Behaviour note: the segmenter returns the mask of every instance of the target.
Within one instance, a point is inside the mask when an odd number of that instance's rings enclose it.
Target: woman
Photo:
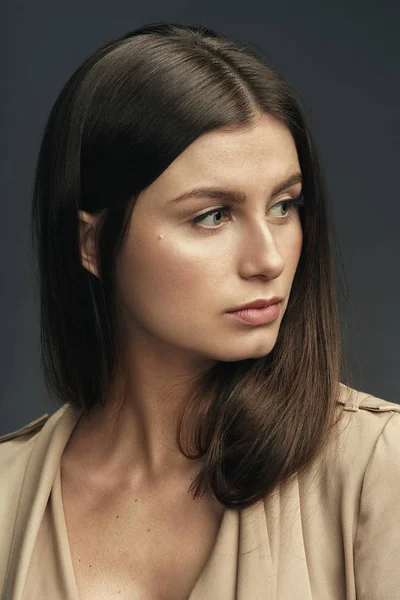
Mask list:
[[[284,81],[249,48],[205,28],[162,23],[143,27],[99,49],[71,76],[51,111],[40,150],[31,216],[41,289],[42,358],[47,387],[62,403],[58,410],[1,439],[0,471],[5,490],[0,502],[4,530],[0,553],[0,579],[5,600],[131,598],[181,600],[293,600],[394,600],[400,588],[399,550],[400,406],[356,390],[340,382],[341,354],[326,188],[310,130],[295,97]]]

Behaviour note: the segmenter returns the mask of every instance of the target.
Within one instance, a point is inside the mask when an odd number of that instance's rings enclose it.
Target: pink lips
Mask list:
[[[263,308],[273,304],[276,304],[282,301],[284,299],[282,297],[274,296],[268,299],[260,298],[246,304],[232,308],[227,312],[236,312],[241,310],[259,308]]]
[[[278,303],[271,304],[262,308],[248,308],[235,311],[227,313],[234,318],[245,323],[253,325],[262,325],[274,321],[278,317],[280,310],[281,302],[276,302]]]

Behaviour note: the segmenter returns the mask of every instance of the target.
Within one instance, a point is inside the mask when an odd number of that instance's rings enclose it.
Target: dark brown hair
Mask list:
[[[115,372],[117,351],[116,316],[113,273],[116,257],[123,244],[136,199],[197,137],[217,128],[240,128],[253,123],[265,112],[286,125],[294,139],[303,176],[304,206],[299,209],[303,233],[303,245],[289,300],[275,346],[267,356],[235,362],[218,362],[199,379],[177,422],[177,442],[182,453],[194,460],[203,456],[203,463],[190,488],[194,498],[210,492],[226,507],[245,507],[256,502],[285,480],[308,467],[327,442],[337,416],[337,405],[343,361],[336,291],[337,283],[331,249],[336,242],[328,210],[326,185],[307,120],[295,96],[276,71],[246,43],[234,41],[204,26],[158,23],[139,28],[100,48],[74,72],[55,101],[46,125],[39,154],[32,205],[32,240],[38,268],[41,309],[41,356],[46,386],[52,395],[86,413],[103,400]],[[97,242],[99,278],[82,267],[79,238],[79,210],[100,214]]]

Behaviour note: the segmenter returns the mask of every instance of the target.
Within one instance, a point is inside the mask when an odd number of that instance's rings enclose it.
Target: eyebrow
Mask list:
[[[183,193],[174,199],[168,201],[168,203],[175,203],[194,197],[200,197],[225,198],[230,200],[237,204],[244,204],[248,198],[245,193],[236,191],[212,187],[198,187]],[[294,185],[303,182],[302,174],[299,172],[293,174],[288,178],[274,187],[272,191],[272,196],[275,196],[281,192]]]

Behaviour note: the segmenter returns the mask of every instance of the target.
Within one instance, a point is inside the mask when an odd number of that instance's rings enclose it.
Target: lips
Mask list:
[[[229,310],[226,312],[234,312],[246,309],[252,309],[263,308],[281,302],[284,298],[276,296],[269,299],[258,299],[251,302],[247,304],[236,307]]]

